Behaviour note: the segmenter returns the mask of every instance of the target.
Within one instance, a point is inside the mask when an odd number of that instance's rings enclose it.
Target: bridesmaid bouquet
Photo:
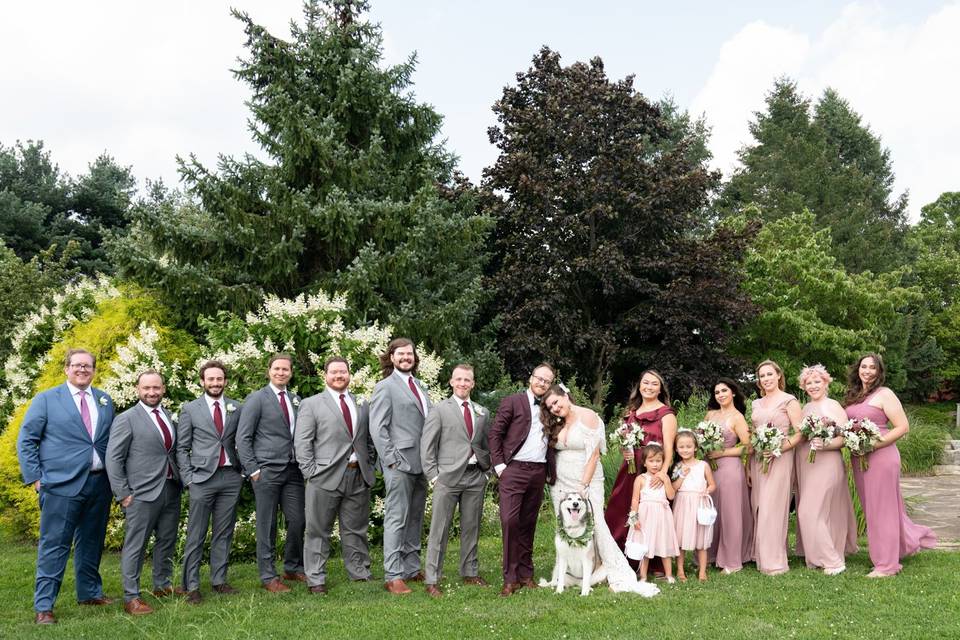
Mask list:
[[[834,438],[838,433],[838,429],[836,424],[833,420],[815,415],[808,415],[803,420],[800,426],[800,433],[808,440],[819,438],[826,440]],[[817,450],[811,447],[810,451],[807,458],[808,463],[815,462]]]
[[[723,432],[721,425],[713,421],[700,421],[693,430],[696,437],[698,445],[698,451],[701,457],[708,461],[712,470],[717,470],[717,464],[716,460],[708,458],[708,454],[715,451],[721,451],[724,449]]]
[[[780,430],[770,422],[755,429],[751,436],[751,446],[755,452],[763,453],[770,452],[773,457],[779,458],[782,453],[781,449],[783,436]],[[761,457],[761,472],[765,474],[768,472],[769,464],[769,460],[765,457]]]
[[[642,428],[637,424],[624,421],[610,434],[609,439],[611,443],[618,446],[621,451],[630,450],[632,451],[642,443],[645,434]],[[628,462],[628,470],[630,474],[637,474],[635,458]]]
[[[855,418],[849,420],[843,428],[843,435],[845,443],[851,454],[859,457],[861,471],[867,471],[869,466],[867,458],[867,454],[875,449],[875,444],[883,437],[878,426],[870,420],[865,418]]]

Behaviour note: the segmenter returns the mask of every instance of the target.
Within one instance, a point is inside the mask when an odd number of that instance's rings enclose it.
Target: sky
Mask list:
[[[736,166],[736,151],[749,141],[748,124],[778,76],[794,78],[802,92],[815,100],[827,86],[837,90],[890,151],[896,178],[894,195],[909,190],[911,218],[944,191],[960,190],[960,82],[960,1],[791,2],[639,1],[487,1],[371,0],[371,17],[383,26],[385,63],[396,63],[417,52],[413,92],[444,116],[443,134],[448,148],[460,157],[460,169],[475,182],[498,155],[485,133],[496,121],[490,107],[544,44],[560,53],[565,64],[600,56],[611,80],[634,74],[634,87],[653,101],[668,95],[694,115],[704,114],[711,131],[712,163],[727,177]],[[0,3],[0,145],[11,146],[18,140],[42,140],[61,170],[76,176],[104,151],[131,168],[142,186],[147,178],[178,185],[176,157],[192,154],[212,168],[220,154],[258,153],[246,127],[248,90],[229,71],[244,54],[242,25],[230,15],[230,7],[241,9],[280,38],[288,36],[290,19],[301,20],[300,0],[95,1],[32,0]]]

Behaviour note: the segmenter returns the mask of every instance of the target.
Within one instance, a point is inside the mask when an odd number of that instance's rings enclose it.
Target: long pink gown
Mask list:
[[[790,449],[769,462],[767,474],[762,472],[761,454],[755,453],[751,459],[752,501],[754,520],[754,546],[753,555],[759,571],[766,574],[778,574],[788,570],[787,547],[788,523],[794,464],[794,451]],[[788,403],[796,398],[789,394],[785,394],[775,406],[765,408],[759,399],[753,401],[751,419],[755,428],[770,423],[779,429],[785,439],[789,434],[791,424],[786,409]]]
[[[867,454],[868,471],[861,471],[859,459],[854,456],[852,464],[855,482],[866,520],[869,554],[875,570],[889,574],[898,573],[902,568],[901,559],[922,549],[930,549],[936,547],[937,537],[930,528],[912,522],[906,513],[900,487],[900,454],[895,444]],[[875,392],[859,403],[850,405],[845,409],[849,418],[866,418],[874,422],[883,434],[887,434],[887,417],[883,410],[868,404]]]
[[[732,571],[740,570],[744,563],[751,560],[753,541],[753,517],[750,502],[750,498],[743,466],[740,457],[723,457],[716,460],[717,468],[713,473],[716,485],[713,500],[718,513],[717,520],[714,525],[714,539],[710,552],[710,556],[718,567]],[[732,448],[739,445],[739,438],[729,424],[729,420],[722,423],[724,442],[724,448]]]
[[[842,453],[838,450],[818,451],[814,463],[807,462],[811,447],[809,441],[803,439],[797,447],[794,462],[798,485],[799,502],[797,507],[798,541],[802,538],[802,551],[798,548],[798,554],[804,555],[806,566],[811,568],[838,569],[845,566],[845,555],[857,552],[857,528]],[[808,404],[803,410],[803,416],[812,415],[816,409]]]

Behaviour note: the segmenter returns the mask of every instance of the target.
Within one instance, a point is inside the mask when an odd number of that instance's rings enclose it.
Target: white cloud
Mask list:
[[[909,188],[911,219],[917,219],[920,208],[945,191],[960,189],[960,120],[956,116],[956,106],[960,100],[960,87],[955,80],[960,61],[960,3],[950,3],[916,24],[889,24],[888,14],[871,5],[851,4],[819,34],[803,34],[789,28],[759,23],[748,24],[722,46],[714,71],[690,107],[694,113],[704,112],[713,128],[712,148],[715,165],[727,174],[735,164],[737,148],[752,141],[747,126],[755,111],[763,109],[763,100],[777,76],[786,75],[796,80],[802,92],[817,99],[827,86],[836,89],[890,149],[896,178],[895,194]]]

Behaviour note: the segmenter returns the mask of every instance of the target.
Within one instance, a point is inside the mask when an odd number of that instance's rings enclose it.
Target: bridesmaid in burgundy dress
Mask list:
[[[669,469],[673,461],[673,447],[677,429],[677,422],[674,410],[670,407],[670,396],[665,382],[660,374],[653,370],[646,370],[642,374],[628,401],[624,419],[628,422],[637,424],[643,428],[645,434],[642,445],[658,441],[664,448],[664,468]],[[623,550],[629,529],[626,522],[630,509],[634,483],[637,474],[629,473],[627,462],[635,455],[631,452],[625,452],[623,462],[611,492],[604,515],[608,527],[615,541]],[[655,489],[663,483],[658,479],[653,479],[650,487]],[[637,473],[643,473],[642,460],[637,460]]]
[[[770,423],[782,433],[781,457],[770,457],[766,474],[762,470],[760,454],[753,453],[751,462],[752,498],[754,514],[754,557],[759,571],[768,575],[778,575],[788,571],[787,548],[788,524],[794,466],[794,448],[800,439],[801,408],[796,398],[784,391],[785,381],[782,368],[773,361],[766,360],[757,367],[757,384],[762,397],[753,401],[751,419],[755,428]]]
[[[753,527],[752,512],[745,468],[741,460],[742,453],[749,449],[749,431],[744,415],[746,408],[744,396],[735,381],[721,377],[714,386],[705,420],[714,421],[722,426],[724,439],[724,450],[709,453],[709,458],[716,462],[717,468],[713,473],[717,488],[712,497],[719,515],[714,526],[714,538],[710,553],[711,560],[728,575],[741,570],[744,563],[751,560]]]
[[[846,470],[840,450],[843,446],[842,435],[826,440],[815,438],[809,441],[803,438],[797,447],[794,462],[798,488],[797,525],[798,555],[804,555],[807,568],[821,568],[826,575],[837,575],[845,570],[845,555],[857,552],[857,527],[851,500]],[[832,421],[840,427],[847,422],[847,416],[839,402],[828,397],[828,390],[832,377],[821,364],[805,367],[798,376],[798,383],[811,400],[801,408],[803,417],[815,416]],[[808,462],[812,450],[817,452],[814,462]],[[799,545],[802,538],[802,553]]]
[[[848,418],[868,418],[877,425],[883,435],[871,453],[867,454],[868,471],[862,472],[859,459],[855,457],[852,464],[855,482],[866,520],[869,554],[874,567],[867,577],[878,578],[896,575],[902,568],[901,559],[922,549],[935,547],[937,538],[931,529],[914,523],[907,517],[900,489],[900,456],[895,442],[909,431],[909,423],[898,397],[885,385],[885,368],[880,355],[871,353],[863,356],[850,370],[845,402]]]

